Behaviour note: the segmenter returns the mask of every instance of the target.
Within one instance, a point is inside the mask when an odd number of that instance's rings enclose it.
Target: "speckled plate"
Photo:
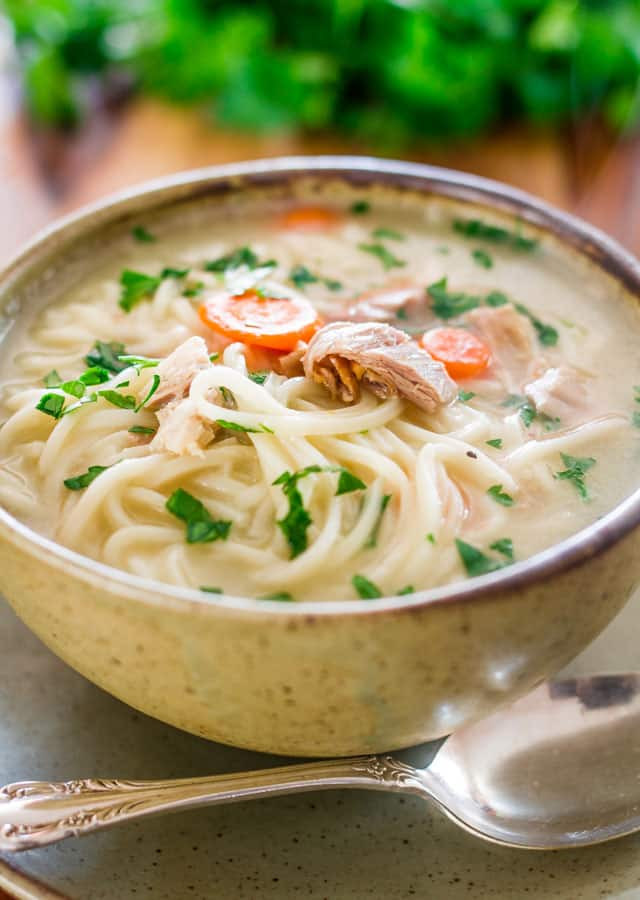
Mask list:
[[[576,852],[541,853],[500,848],[472,839],[418,799],[363,792],[330,792],[185,813],[128,825],[105,833],[0,860],[0,891],[23,900],[104,900],[208,898],[355,898],[454,900],[468,898],[594,900],[606,897],[627,900],[640,897],[640,835]],[[0,600],[0,784],[27,778],[61,780],[92,775],[137,779],[197,775],[274,765],[275,759],[201,740],[137,713],[83,679],[47,650]],[[600,637],[569,667],[572,674],[639,669],[640,659],[637,636],[640,623],[639,594]]]

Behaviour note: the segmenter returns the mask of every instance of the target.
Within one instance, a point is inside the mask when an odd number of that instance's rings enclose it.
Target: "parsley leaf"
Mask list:
[[[381,244],[377,243],[370,244],[364,243],[359,243],[358,247],[361,251],[369,253],[377,257],[382,264],[384,269],[387,270],[396,267],[404,267],[406,262],[397,258],[385,247]]]
[[[64,484],[68,489],[76,491],[85,488],[89,485],[103,472],[107,470],[110,466],[103,466],[95,465],[93,466],[89,466],[87,472],[64,480]]]
[[[491,439],[486,441],[485,443],[490,446],[497,449],[502,449],[503,441],[500,437],[495,439]]]
[[[150,367],[154,367],[161,363],[159,359],[144,357],[145,356],[127,355],[121,355],[117,358],[122,362],[126,364],[126,366],[133,366],[140,370]]]
[[[338,496],[355,491],[366,489],[366,484],[346,469],[341,468],[336,492],[336,496]]]
[[[242,246],[225,255],[205,264],[205,270],[218,273],[222,273],[236,269],[245,266],[250,269],[254,269],[264,267],[274,267],[278,264],[273,260],[268,260],[264,262],[260,262],[256,254],[247,246]]]
[[[218,594],[223,594],[223,589],[218,587],[208,586],[204,585],[199,587],[199,590],[203,592]]]
[[[269,374],[268,372],[249,372],[248,377],[254,382],[260,385],[264,384]]]
[[[480,266],[484,268],[489,269],[493,267],[493,260],[491,256],[485,251],[481,249],[476,249],[472,251],[472,256],[476,263]]]
[[[134,434],[148,435],[155,434],[157,429],[153,427],[149,427],[140,425],[134,425],[128,429],[128,432]]]
[[[490,549],[494,550],[505,556],[508,560],[513,561],[514,557],[513,542],[511,538],[501,538],[490,544]]]
[[[512,496],[502,490],[502,484],[491,485],[487,492],[498,504],[508,507],[514,505],[515,501]]]
[[[406,595],[411,594],[415,592],[415,588],[412,585],[408,585],[397,591],[397,596]]]
[[[632,417],[632,423],[634,427],[639,428],[640,428],[640,410],[637,410],[633,412]]]
[[[223,428],[227,430],[248,433],[261,433],[259,432],[273,433],[273,431],[262,425],[258,428],[247,426],[237,423],[221,419],[218,419],[214,421]]]
[[[157,289],[161,282],[161,278],[152,276],[132,270],[126,269],[121,274],[120,280],[121,290],[121,295],[119,301],[119,305],[124,311],[128,313],[143,299],[153,294]]]
[[[85,357],[86,364],[91,367],[101,367],[111,372],[116,373],[123,371],[127,367],[127,363],[120,360],[119,357],[126,353],[124,344],[115,341],[109,342],[105,342],[97,340]]]
[[[406,236],[395,230],[384,227],[378,227],[372,233],[372,237],[379,239],[389,239],[399,241],[404,241]]]
[[[190,298],[198,296],[202,292],[204,288],[204,282],[198,281],[191,286],[185,289],[182,294],[185,297]]]
[[[476,396],[476,392],[468,391],[461,389],[458,393],[458,399],[462,402],[466,402],[472,399]]]
[[[557,330],[552,326],[544,323],[529,311],[527,307],[520,303],[515,303],[514,305],[517,311],[529,319],[537,333],[540,343],[546,346],[556,346],[559,336]]]
[[[190,270],[189,268],[184,269],[180,269],[169,267],[165,267],[161,273],[160,278],[164,280],[169,278],[180,279],[185,277],[189,274]]]
[[[443,319],[447,319],[458,316],[465,312],[475,308],[480,305],[480,298],[463,292],[450,292],[447,288],[447,278],[445,276],[437,282],[433,283],[427,287],[427,291],[433,301],[432,308],[435,315]]]
[[[499,307],[505,305],[509,302],[509,298],[502,292],[498,291],[491,291],[485,298],[485,303],[489,306],[494,308]]]
[[[525,237],[518,231],[514,231],[498,226],[488,224],[479,219],[460,220],[454,220],[453,227],[455,231],[467,237],[484,239],[499,243],[508,245],[518,250],[531,251],[537,247],[539,240]]]
[[[435,545],[436,541],[435,536],[432,532],[429,532],[425,537],[426,540]]]
[[[525,427],[529,428],[538,415],[534,406],[523,396],[514,394],[510,394],[500,406],[507,407],[517,407],[520,412],[520,417]]]
[[[102,397],[113,405],[123,409],[135,409],[136,405],[136,399],[131,395],[124,395],[115,390],[103,390],[98,392],[98,395]]]
[[[43,377],[43,382],[44,386],[49,388],[58,387],[61,383],[62,379],[58,372],[54,369],[52,370]]]
[[[226,540],[232,525],[231,521],[219,520],[213,520],[210,514],[201,502],[192,495],[178,487],[166,501],[166,509],[173,515],[185,522],[187,526],[186,539],[188,543],[196,543],[211,542],[219,539]]]
[[[48,393],[43,395],[40,399],[35,408],[56,419],[60,419],[65,402],[65,398],[59,394]]]
[[[455,542],[458,553],[468,575],[472,577],[486,574],[504,567],[506,563],[489,557],[480,550],[473,546],[457,538]]]
[[[277,592],[259,597],[258,599],[264,601],[294,602],[294,597],[290,593],[286,592]]]
[[[152,243],[156,241],[156,237],[151,233],[143,226],[134,226],[131,230],[131,234],[136,241],[144,243]]]
[[[352,578],[352,585],[361,599],[374,599],[382,597],[383,595],[382,591],[372,582],[364,576],[360,574],[355,574]]]
[[[82,381],[76,380],[70,380],[59,385],[60,389],[66,393],[77,398],[81,398],[84,394],[86,389],[85,385]]]
[[[584,458],[575,457],[564,453],[560,453],[562,460],[566,468],[564,470],[554,473],[554,478],[564,480],[570,481],[574,486],[584,501],[590,499],[589,495],[585,482],[585,473],[596,464],[596,459],[592,457]]]
[[[343,285],[340,281],[334,279],[324,278],[323,281],[325,285],[329,290],[334,291],[338,291],[342,289]]]
[[[154,373],[151,386],[147,394],[142,401],[141,400],[135,408],[136,413],[140,411],[149,401],[156,391],[160,384],[160,377],[158,374]]]
[[[383,515],[389,503],[392,498],[392,494],[386,494],[381,498],[379,512],[370,534],[364,546],[367,549],[376,547],[379,533],[381,527]]]
[[[362,215],[367,214],[370,210],[370,203],[364,200],[360,200],[353,203],[350,208],[350,212],[355,215]]]
[[[84,385],[91,386],[103,383],[107,381],[111,378],[111,373],[105,368],[101,366],[91,366],[81,375],[80,375],[78,380]]]
[[[294,283],[296,287],[300,288],[304,287],[304,285],[318,282],[318,277],[313,274],[305,265],[296,265],[291,271],[288,278]]]

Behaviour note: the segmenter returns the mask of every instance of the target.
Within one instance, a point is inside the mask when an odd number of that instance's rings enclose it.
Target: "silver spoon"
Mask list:
[[[440,744],[412,751],[432,754],[429,762],[419,768],[392,756],[374,756],[313,762],[221,776],[145,782],[91,779],[59,783],[19,782],[0,789],[0,851],[18,851],[42,846],[146,816],[191,808],[323,789],[356,788],[415,794],[433,803],[454,822],[481,839],[517,848],[548,849],[594,844],[640,830],[640,674],[608,675],[546,683],[512,705],[460,730]]]

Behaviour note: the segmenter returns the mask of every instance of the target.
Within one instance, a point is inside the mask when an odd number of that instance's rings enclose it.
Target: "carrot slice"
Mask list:
[[[456,379],[472,377],[480,374],[489,364],[491,357],[490,348],[476,336],[465,329],[444,327],[431,330],[423,335],[420,342],[433,358],[443,363],[449,374]]]
[[[313,206],[306,206],[292,209],[285,213],[281,219],[281,224],[284,228],[314,231],[327,230],[337,225],[340,220],[339,214],[333,210],[325,207]]]
[[[199,313],[201,320],[215,331],[234,340],[278,350],[292,350],[300,340],[308,340],[322,324],[317,312],[306,299],[295,297],[269,297],[255,290],[248,290],[238,295],[219,294],[206,301],[200,306]]]

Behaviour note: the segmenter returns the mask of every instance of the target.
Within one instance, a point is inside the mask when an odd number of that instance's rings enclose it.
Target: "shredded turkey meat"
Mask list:
[[[159,427],[149,446],[154,451],[167,451],[179,455],[203,456],[203,450],[211,441],[214,435],[214,427],[199,416],[195,403],[187,396],[192,382],[196,375],[212,366],[206,342],[200,337],[194,336],[185,341],[160,363],[154,371],[160,378],[159,387],[145,408],[156,412]]]
[[[522,383],[532,376],[536,356],[535,331],[527,318],[519,313],[511,303],[498,307],[481,307],[473,310],[466,315],[466,320],[489,345],[493,359],[500,371],[501,376],[509,390],[519,390]]]
[[[451,402],[457,397],[457,386],[447,373],[443,365],[401,331],[387,324],[372,323],[335,322],[321,328],[311,340],[303,358],[304,371],[307,376],[328,389],[332,396],[350,404],[358,400],[361,384],[383,399],[400,395],[427,412],[433,412],[440,406]]]
[[[424,289],[408,282],[393,282],[384,287],[371,290],[360,295],[352,305],[347,308],[345,318],[354,321],[387,321],[395,318],[400,310],[409,310],[418,306],[424,306]]]
[[[575,369],[568,366],[561,366],[556,368],[550,368],[539,378],[525,386],[524,391],[525,395],[534,405],[536,410],[554,419],[559,419],[563,424],[571,425],[583,417],[588,408],[589,397],[586,377]]]

